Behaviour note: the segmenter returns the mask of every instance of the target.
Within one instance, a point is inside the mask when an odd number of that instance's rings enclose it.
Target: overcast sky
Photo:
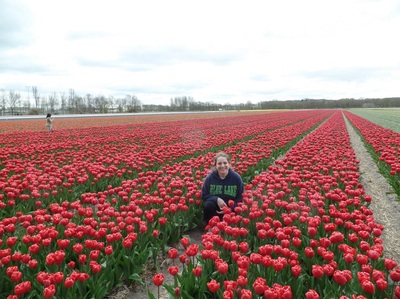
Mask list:
[[[178,96],[192,96],[196,101],[220,103],[240,103],[270,100],[295,100],[305,98],[341,99],[346,97],[359,98],[400,96],[400,0],[330,0],[230,1],[214,0],[193,1],[79,0],[58,1],[50,0],[0,0],[0,89],[19,91],[22,97],[27,97],[28,86],[37,86],[40,95],[63,92],[67,94],[72,87],[79,96],[88,94],[122,97],[128,94],[135,95],[145,104],[169,104],[170,98]]]

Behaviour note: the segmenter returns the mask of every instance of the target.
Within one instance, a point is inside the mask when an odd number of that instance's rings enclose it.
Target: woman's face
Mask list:
[[[229,161],[224,157],[218,157],[216,161],[216,168],[218,173],[221,178],[225,178],[227,175],[229,171],[230,165]]]

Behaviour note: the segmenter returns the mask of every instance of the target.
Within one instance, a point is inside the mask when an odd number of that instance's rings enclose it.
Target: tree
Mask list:
[[[8,101],[12,116],[13,114],[14,116],[17,106],[19,100],[20,102],[20,97],[21,97],[19,93],[14,91],[15,90],[10,90],[9,92]]]
[[[75,113],[78,111],[74,111],[74,107],[77,105],[75,105],[76,97],[74,89],[69,89],[68,103],[68,107],[67,108],[70,113],[76,112]]]
[[[189,101],[187,96],[183,96],[181,102],[181,110],[184,111],[188,110],[189,106]]]
[[[65,113],[67,106],[67,98],[64,92],[63,91],[60,95],[61,103],[61,109],[62,113]]]
[[[133,113],[135,113],[141,111],[141,108],[142,104],[140,100],[134,95],[130,96],[131,95],[127,95],[126,98],[128,99],[127,103],[128,102],[127,108],[128,112]]]
[[[36,108],[38,108],[40,103],[40,96],[38,92],[38,90],[36,86],[32,86],[31,89],[32,87],[32,94],[34,99],[35,107]]]
[[[30,99],[25,99],[22,104],[23,109],[24,113],[25,114],[30,111],[31,105],[30,101],[28,100]]]
[[[114,104],[115,100],[113,96],[109,96],[107,100],[107,104],[109,108],[110,107],[111,108],[111,112],[114,112]],[[108,108],[107,110],[107,113],[110,112]]]
[[[80,96],[75,96],[74,105],[74,109],[75,113],[79,113],[82,114],[84,112],[85,108],[84,101],[82,97]]]
[[[59,105],[57,94],[56,92],[53,92],[49,97],[48,103],[50,108],[50,111],[53,112],[55,111],[55,107]]]
[[[2,112],[2,115],[4,115],[6,106],[6,97],[5,90],[3,89],[1,89],[2,93],[1,103],[2,109],[1,107]]]
[[[184,96],[180,96],[182,97],[178,97],[172,98],[170,100],[170,107],[172,111],[185,111],[192,110],[193,106],[195,106],[194,100],[192,97]]]
[[[117,111],[120,113],[124,112],[127,106],[127,96],[123,97],[125,98],[117,98],[115,101],[115,103],[117,107]]]
[[[101,95],[94,97],[95,108],[101,113],[107,113],[108,111],[108,101],[106,97],[102,95]]]
[[[253,105],[251,101],[247,101],[247,103],[245,105],[245,109],[250,110],[254,109],[253,108]]]
[[[41,101],[40,106],[41,106],[41,110],[45,112],[46,111],[48,111],[48,104],[47,97],[41,97]]]
[[[87,112],[92,113],[96,112],[95,111],[94,107],[93,98],[91,94],[89,93],[87,94],[86,95],[86,108]]]

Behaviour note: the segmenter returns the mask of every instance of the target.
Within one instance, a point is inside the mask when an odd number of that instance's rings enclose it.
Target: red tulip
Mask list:
[[[378,260],[381,254],[378,251],[374,250],[368,250],[367,253],[368,257],[372,260]]]
[[[87,256],[85,254],[81,254],[80,256],[79,254],[79,263],[81,264],[85,264],[87,260]]]
[[[180,242],[183,247],[185,248],[189,246],[190,242],[188,238],[186,237],[182,237],[184,238],[181,238]]]
[[[212,280],[209,282],[207,282],[207,286],[209,290],[213,293],[215,293],[219,290],[220,286],[220,282],[219,284],[216,280]]]
[[[202,272],[202,268],[201,266],[197,266],[197,267],[192,270],[192,271],[194,275],[194,276],[198,277],[201,276]]]
[[[264,293],[266,286],[266,280],[264,278],[258,277],[257,277],[253,284],[254,291],[259,295],[265,294]]]
[[[229,269],[228,264],[224,261],[220,259],[219,259],[215,261],[217,271],[221,274],[225,274],[227,273]]]
[[[317,234],[317,229],[314,227],[308,227],[308,235],[312,237],[316,236]]]
[[[223,292],[222,299],[234,299],[234,291],[232,290],[227,290]]]
[[[361,288],[362,286],[363,291],[369,294],[373,294],[375,291],[375,287],[374,285],[371,281],[367,280],[366,280],[361,283]]]
[[[80,254],[83,250],[84,248],[82,244],[78,243],[77,243],[73,245],[73,251],[78,254]]]
[[[395,282],[400,282],[400,271],[390,271],[389,275],[391,279]],[[397,269],[399,269],[398,267]]]
[[[94,260],[98,259],[98,258],[100,255],[100,251],[98,250],[91,250],[89,254],[90,259]]]
[[[161,286],[164,280],[164,275],[161,273],[157,273],[159,274],[154,275],[152,281],[153,279],[153,283],[157,286],[159,286],[157,287]]]
[[[58,239],[60,240],[57,240],[57,243],[60,249],[64,249],[68,247],[70,243],[70,240],[66,239],[61,239],[63,240]]]
[[[10,278],[14,283],[15,281],[15,283],[20,281],[22,278],[22,272],[18,271],[15,271],[11,273]]]
[[[179,270],[178,266],[171,266],[168,268],[168,272],[173,276],[176,276],[178,274]]]
[[[354,255],[351,253],[345,253],[343,257],[346,262],[349,263],[353,263],[354,261]]]
[[[344,285],[347,281],[345,276],[344,276],[342,271],[338,270],[337,270],[333,273],[333,277],[334,281],[340,285]]]
[[[176,298],[179,298],[180,294],[181,294],[179,286],[178,288],[177,286],[174,290],[174,294]]]
[[[315,278],[321,278],[324,274],[322,266],[318,265],[314,265],[316,264],[312,265],[312,273]]]
[[[113,252],[113,247],[110,245],[109,245],[105,247],[104,251],[106,255],[111,255]]]
[[[54,296],[56,292],[55,286],[53,285],[51,285],[49,286],[44,289],[44,294],[43,292],[44,298],[50,298]]]
[[[35,259],[33,259],[29,261],[28,264],[29,268],[33,269],[37,267],[38,265],[38,261]]]
[[[75,284],[75,280],[70,277],[67,277],[64,282],[65,289],[66,288],[70,288]]]
[[[306,299],[319,299],[320,297],[318,293],[314,290],[310,290],[308,291],[307,291],[305,295],[306,297]]]
[[[294,277],[298,277],[301,274],[302,270],[301,266],[300,265],[296,265],[292,267],[291,268],[291,272]]]
[[[237,289],[238,283],[236,281],[232,280],[224,280],[224,286],[225,290],[231,290],[233,291]]]
[[[333,272],[336,272],[333,266],[329,264],[325,264],[322,266],[324,274],[330,277],[331,276],[335,273]]]
[[[90,261],[89,265],[93,274],[96,274],[100,272],[102,268],[102,266],[98,263],[95,261]]]
[[[171,248],[170,250],[169,248],[168,255],[170,259],[176,259],[178,257],[178,253],[179,254],[177,249],[173,248]]]
[[[237,282],[240,287],[244,287],[246,286],[248,282],[248,278],[244,276],[240,275],[239,275],[237,279]]]
[[[20,296],[24,295],[22,294],[28,293],[31,289],[31,282],[29,281],[24,281],[26,282],[22,282],[16,285],[15,284],[14,291],[15,295]]]
[[[33,254],[37,254],[39,252],[40,248],[41,247],[37,244],[32,244],[29,248],[29,252]]]
[[[384,264],[387,270],[392,270],[396,267],[398,266],[397,262],[392,259],[388,258],[385,258],[384,260]]]
[[[240,298],[243,299],[251,299],[253,298],[252,293],[251,291],[246,289],[242,289],[240,292]]]
[[[186,254],[181,254],[179,257],[180,262],[183,264],[189,263],[189,260]]]
[[[251,253],[250,255],[250,259],[251,263],[256,264],[261,264],[263,259],[263,256],[261,254],[255,253]],[[246,266],[242,266],[238,265],[242,268],[246,268],[247,269],[249,265],[249,264]]]
[[[357,263],[361,265],[369,263],[368,262],[368,257],[366,255],[358,254],[356,256]]]
[[[303,250],[305,251],[305,255],[309,258],[313,258],[314,256],[314,251],[311,247],[307,247]]]
[[[197,255],[199,246],[196,244],[191,244],[189,245],[188,245],[185,251],[186,255],[189,256],[195,256]]]
[[[18,239],[16,238],[18,237],[9,237],[8,239],[7,237],[6,244],[9,248],[10,247],[14,246],[16,243]]]
[[[242,253],[247,253],[249,250],[249,246],[247,242],[242,242],[239,244],[239,248]]]
[[[386,290],[388,286],[388,282],[383,278],[381,278],[376,281],[376,285],[377,289],[381,290],[382,291]]]
[[[394,299],[396,299],[400,298],[400,286],[396,286],[395,289],[395,296],[398,297]]]

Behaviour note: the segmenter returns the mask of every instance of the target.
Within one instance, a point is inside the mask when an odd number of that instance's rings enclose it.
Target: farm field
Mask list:
[[[353,124],[360,134],[367,148],[376,162],[381,173],[383,173],[390,183],[399,197],[400,199],[400,161],[399,157],[400,139],[400,134],[395,129],[400,121],[400,116],[392,117],[393,118],[387,117],[387,119],[391,119],[391,122],[385,127],[359,116],[346,111],[345,114]],[[391,110],[386,110],[383,112],[379,112],[382,117],[377,119],[383,121],[385,113],[390,113],[387,115],[394,115]],[[373,116],[372,119],[376,119]]]
[[[83,117],[80,115],[65,116],[61,115],[54,115],[54,127],[57,129],[71,129],[91,127],[101,127],[117,125],[132,124],[137,124],[150,122],[155,123],[159,122],[178,121],[197,119],[207,119],[219,117],[236,116],[255,115],[253,114],[269,113],[265,111],[253,112],[240,111],[242,112],[221,112],[199,113],[185,113],[177,114],[173,113],[169,114],[123,114],[111,116],[104,114],[100,117]],[[44,123],[45,115],[43,115],[40,120],[36,117],[30,119],[22,120],[17,118],[13,119],[0,117],[0,133],[6,133],[28,131],[42,131],[46,128]]]
[[[349,109],[349,113],[350,112],[368,120],[381,126],[392,130],[400,134],[400,109],[396,108],[387,108],[385,109]]]
[[[140,284],[149,263],[157,266],[159,255],[168,256],[172,263],[169,274],[175,277],[170,284],[163,284],[165,277],[155,269],[153,283],[164,287],[173,298],[296,298],[400,298],[400,261],[385,257],[381,236],[385,227],[376,222],[369,207],[374,198],[367,194],[359,180],[361,176],[345,125],[344,114],[389,169],[386,175],[396,181],[400,172],[398,134],[381,128],[352,113],[336,110],[302,111],[236,112],[216,114],[173,115],[135,118],[125,117],[94,119],[56,119],[54,132],[44,131],[44,121],[33,120],[0,122],[0,298],[103,298],[119,284]],[[232,156],[232,167],[241,174],[245,185],[244,202],[232,214],[227,210],[222,221],[212,220],[200,246],[181,236],[201,225],[201,188],[203,180],[212,167],[212,159],[217,151],[224,151]],[[382,135],[380,146],[372,137],[378,130]],[[160,297],[157,293],[148,292],[148,298]],[[177,256],[177,244],[185,249]],[[181,265],[182,273],[176,273],[175,265]]]

